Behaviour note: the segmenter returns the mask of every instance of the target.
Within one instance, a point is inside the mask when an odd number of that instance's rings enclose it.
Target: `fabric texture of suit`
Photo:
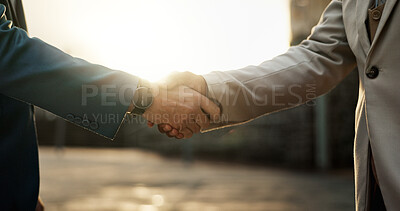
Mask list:
[[[112,70],[102,66],[89,63],[83,60],[72,57],[38,39],[28,37],[27,32],[21,28],[26,28],[22,5],[20,0],[0,0],[0,153],[0,205],[2,210],[35,210],[39,189],[39,174],[37,142],[34,118],[34,106],[40,107],[86,129],[111,139],[114,137],[123,119],[116,121],[104,121],[104,115],[124,116],[128,108],[139,78],[123,72]],[[84,86],[96,87],[100,90],[98,94],[87,98],[83,104],[83,91]],[[17,23],[19,27],[14,26],[12,22]]]
[[[400,59],[400,27],[400,7],[397,0],[387,0],[374,40],[369,41],[366,24],[368,8],[376,1],[354,0],[333,0],[325,10],[318,25],[313,30],[309,38],[297,46],[292,47],[284,54],[263,63],[258,66],[249,66],[241,69],[223,72],[218,71],[203,75],[208,85],[209,96],[219,101],[222,106],[222,122],[212,125],[211,129],[241,124],[263,115],[292,107],[311,100],[310,96],[317,96],[325,94],[333,88],[340,82],[357,66],[359,73],[359,97],[356,112],[354,152],[355,176],[355,198],[357,210],[368,210],[369,198],[368,178],[373,175],[369,170],[370,155],[369,150],[373,155],[377,176],[387,210],[400,210],[400,118],[399,114],[400,102]]]

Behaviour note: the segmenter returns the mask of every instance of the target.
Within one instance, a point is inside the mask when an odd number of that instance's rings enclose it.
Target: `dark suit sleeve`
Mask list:
[[[0,4],[0,93],[19,100],[42,108],[83,127],[104,136],[113,139],[121,123],[130,104],[138,78],[124,72],[112,70],[102,66],[93,64],[77,58],[72,57],[56,48],[51,46],[36,38],[29,38],[25,31],[17,27],[13,27],[11,22],[6,19],[4,6]]]

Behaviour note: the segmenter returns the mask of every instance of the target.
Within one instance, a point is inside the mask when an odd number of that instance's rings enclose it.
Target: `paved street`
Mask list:
[[[155,154],[131,149],[100,149],[68,148],[58,153],[52,148],[40,147],[41,183],[41,195],[46,205],[48,211],[103,211],[126,210],[151,211],[155,210],[164,211],[186,210],[216,211],[223,210],[232,211],[241,210],[248,211],[269,210],[273,211],[294,210],[354,210],[352,171],[337,172],[328,174],[314,173],[308,173],[271,168],[259,167],[249,167],[242,165],[229,165],[212,162],[197,162],[189,166],[183,164],[180,160],[163,158]]]

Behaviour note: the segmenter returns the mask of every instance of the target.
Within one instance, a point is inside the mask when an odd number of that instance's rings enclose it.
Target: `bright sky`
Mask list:
[[[289,47],[290,31],[289,0],[112,0],[23,0],[25,9],[30,36],[39,38],[77,57],[115,69],[121,70],[155,81],[173,71],[191,71],[199,74],[217,70],[228,70],[241,68],[248,65],[256,65],[285,51]]]

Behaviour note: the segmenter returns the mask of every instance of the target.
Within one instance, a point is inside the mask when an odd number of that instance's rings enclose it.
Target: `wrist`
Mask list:
[[[137,115],[142,115],[147,109],[151,107],[154,101],[154,92],[152,89],[156,87],[153,84],[146,80],[140,79],[134,94],[133,97],[131,104],[128,109],[132,114]]]
[[[148,107],[147,108],[145,112],[143,114],[149,111],[150,110],[155,106],[153,105],[157,103],[155,102],[158,97],[158,91],[156,90],[156,86],[155,88],[152,84],[149,90],[149,91],[151,94],[153,98],[153,100],[152,104]]]

